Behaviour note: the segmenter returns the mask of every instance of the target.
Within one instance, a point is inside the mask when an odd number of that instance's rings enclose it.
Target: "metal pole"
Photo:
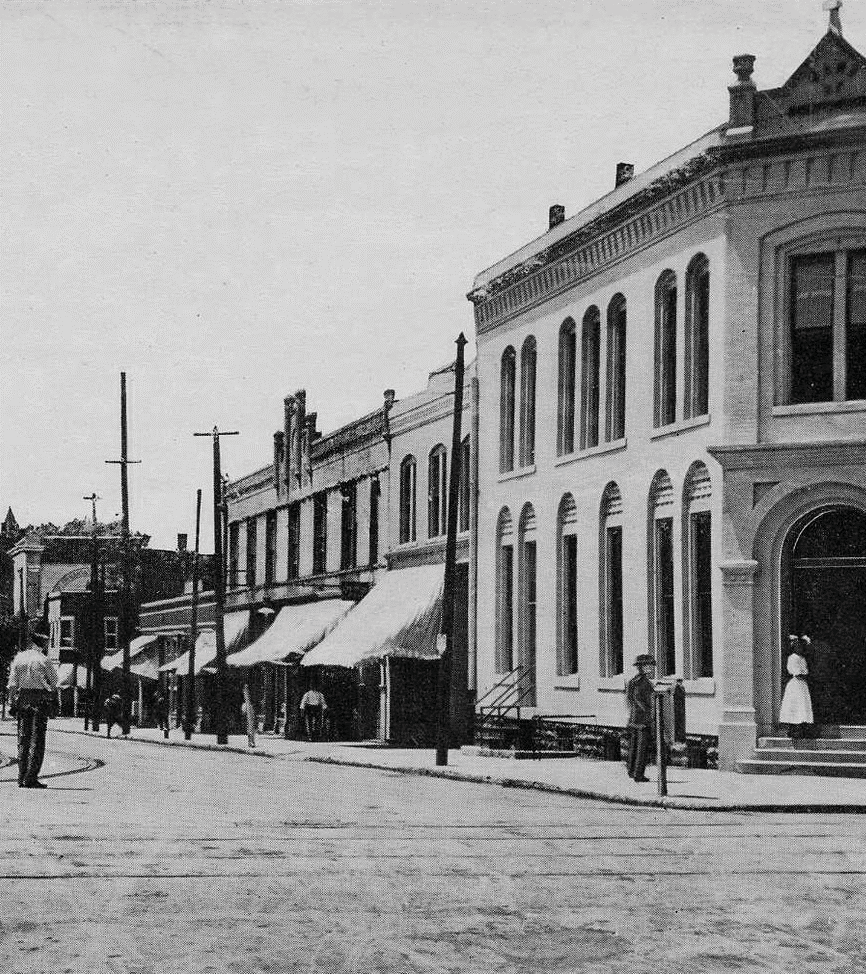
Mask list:
[[[91,718],[93,711],[91,697],[93,689],[93,672],[98,614],[99,557],[98,540],[98,529],[96,511],[96,502],[99,498],[94,491],[91,495],[84,497],[83,500],[90,500],[92,505],[92,538],[89,627],[86,659],[87,663],[87,674],[86,681],[88,704],[84,724],[84,729],[89,731]]]
[[[190,635],[189,660],[187,683],[185,723],[184,735],[186,740],[190,740],[196,723],[195,662],[195,648],[198,632],[197,618],[198,612],[198,588],[199,584],[198,575],[200,539],[200,526],[202,490],[198,488],[196,502],[196,516],[195,545],[192,570],[191,620]],[[168,726],[166,721],[164,736],[168,738]]]
[[[464,369],[464,349],[467,341],[462,332],[456,340],[455,385],[450,476],[449,484],[447,518],[447,527],[441,632],[445,638],[445,646],[440,658],[438,696],[436,766],[447,766],[450,729],[451,692],[455,580],[457,523],[461,457],[461,434]]]
[[[128,492],[128,477],[126,372],[121,372],[121,491],[122,513],[121,531],[122,535],[122,586],[120,611],[121,623],[118,627],[123,653],[122,663],[123,667],[122,686],[123,700],[122,733],[127,736],[130,731],[131,689],[129,636],[131,631],[130,620],[130,552]]]
[[[656,755],[657,775],[657,792],[660,797],[668,796],[667,784],[667,758],[663,725],[664,709],[663,693],[656,692],[654,696],[655,708]]]
[[[27,634],[28,624],[26,603],[25,574],[25,567],[20,567],[19,572],[20,602],[19,607],[20,611],[19,622],[19,649],[22,650],[26,649],[27,643]]]
[[[94,665],[92,673],[92,692],[91,729],[98,732],[100,726],[102,702],[101,698],[102,674],[101,663],[104,647],[104,598],[106,585],[105,576],[105,563],[103,559],[100,568],[95,601],[95,611],[97,623],[93,638],[93,651]]]

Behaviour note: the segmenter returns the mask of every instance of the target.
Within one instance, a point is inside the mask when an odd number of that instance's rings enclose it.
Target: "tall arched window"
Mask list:
[[[496,577],[496,619],[495,668],[497,673],[507,673],[513,669],[514,559],[513,523],[509,510],[505,507],[500,513],[497,526]]]
[[[683,557],[684,675],[690,679],[713,676],[712,576],[711,481],[707,467],[701,462],[695,462],[690,469],[683,488]]]
[[[466,436],[461,443],[461,456],[459,478],[458,532],[466,532],[470,530],[470,467],[471,457],[470,438]]]
[[[514,348],[509,345],[503,353],[501,361],[500,388],[500,472],[508,472],[514,469],[515,404],[516,370],[516,354]]]
[[[600,376],[600,313],[597,307],[591,306],[584,315],[582,326],[581,409],[581,422],[580,449],[587,449],[597,446],[599,441],[599,398]]]
[[[429,455],[428,466],[428,537],[432,538],[444,535],[447,529],[446,499],[447,495],[447,457],[445,447],[440,444],[433,448]]]
[[[658,428],[676,422],[676,347],[677,287],[675,274],[668,269],[658,278],[655,291],[654,386],[654,426]]]
[[[600,573],[600,673],[604,678],[624,673],[623,656],[623,505],[620,491],[616,483],[610,482],[603,493],[600,509],[599,559]]]
[[[558,402],[558,422],[557,455],[562,456],[574,452],[575,438],[575,387],[576,365],[576,332],[575,323],[570,317],[561,324],[559,335]]]
[[[673,488],[668,474],[662,470],[655,475],[650,489],[648,507],[649,513],[648,534],[649,616],[651,624],[650,643],[656,659],[659,675],[673,675],[676,671],[676,645],[675,622],[673,511],[674,505]]]
[[[702,254],[697,254],[690,263],[686,275],[686,299],[684,383],[684,419],[707,415],[709,403],[709,294],[710,280],[708,259]]]
[[[558,572],[557,593],[558,597],[557,674],[561,676],[577,674],[578,670],[577,578],[577,508],[572,494],[566,494],[560,502],[558,520]]]
[[[624,438],[625,433],[626,367],[626,300],[622,294],[617,294],[608,305],[607,314],[607,393],[605,438],[608,443]]]
[[[521,678],[521,700],[525,706],[535,706],[536,641],[537,629],[537,559],[536,520],[533,505],[526,503],[522,511],[519,528],[519,561],[518,565],[519,579],[518,623],[518,661],[523,671]]]
[[[414,456],[408,454],[401,462],[400,468],[399,503],[399,537],[400,543],[407,543],[416,540],[416,462]]]
[[[536,382],[537,349],[534,337],[530,336],[524,341],[521,352],[520,446],[519,459],[521,468],[535,463]]]

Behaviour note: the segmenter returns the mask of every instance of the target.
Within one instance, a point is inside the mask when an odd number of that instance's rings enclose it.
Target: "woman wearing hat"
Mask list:
[[[808,672],[808,665],[803,652],[811,644],[808,636],[799,637],[790,634],[789,639],[790,652],[787,661],[787,671],[790,676],[783,695],[779,717],[780,722],[788,725],[788,735],[793,739],[806,738],[809,727],[814,722],[810,691],[806,679]]]
[[[655,671],[655,658],[648,654],[640,654],[633,663],[639,672],[627,683],[626,696],[629,707],[629,741],[628,772],[630,777],[637,782],[648,782],[645,772],[653,717],[653,686],[652,677]]]

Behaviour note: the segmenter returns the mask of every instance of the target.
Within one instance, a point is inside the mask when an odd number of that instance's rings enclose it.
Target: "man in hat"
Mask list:
[[[48,718],[54,713],[57,684],[57,671],[51,660],[47,657],[48,637],[41,633],[32,633],[28,641],[28,645],[15,656],[11,663],[7,688],[17,713],[18,727],[18,787],[41,789],[47,787],[37,780],[44,756]]]
[[[633,663],[639,672],[628,682],[626,696],[629,707],[629,740],[628,773],[636,782],[648,782],[645,772],[653,719],[653,685],[652,678],[655,672],[655,658],[648,654],[640,654]]]

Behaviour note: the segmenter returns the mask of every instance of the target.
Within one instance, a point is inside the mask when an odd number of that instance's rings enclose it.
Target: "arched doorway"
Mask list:
[[[791,529],[783,556],[783,572],[789,577],[787,607],[787,626],[783,630],[782,681],[786,680],[784,658],[788,633],[807,634],[812,641],[808,656],[815,722],[821,724],[866,724],[866,513],[851,507],[837,505],[810,512]]]

